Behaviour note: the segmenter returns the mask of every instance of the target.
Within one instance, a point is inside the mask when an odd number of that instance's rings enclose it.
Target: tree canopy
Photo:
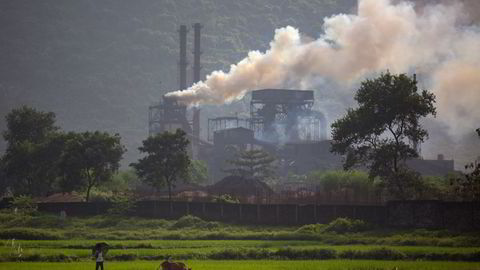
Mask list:
[[[119,134],[111,135],[105,132],[97,132],[70,133],[66,135],[66,142],[64,152],[60,164],[60,169],[62,173],[60,184],[63,191],[86,190],[86,201],[89,201],[90,192],[92,187],[98,186],[110,180],[119,167],[119,163],[125,150],[124,146],[120,142],[120,138]]]
[[[56,166],[61,150],[58,146],[59,144],[57,133],[58,129],[55,125],[55,114],[51,112],[44,112],[25,106],[13,110],[6,116],[7,130],[2,134],[7,143],[7,149],[2,159],[4,175],[6,179],[5,184],[9,186],[15,195],[27,194],[32,195],[45,195],[52,190],[52,186],[56,178]]]
[[[225,170],[227,172],[233,175],[236,175],[247,178],[253,178],[261,180],[264,180],[275,175],[275,168],[272,163],[275,161],[275,158],[268,153],[263,150],[259,149],[254,149],[250,150],[238,151],[237,152],[232,160],[226,161],[233,166]]]
[[[419,120],[429,115],[436,115],[435,102],[435,95],[426,90],[419,91],[415,76],[411,78],[404,74],[394,75],[387,72],[374,79],[368,79],[362,82],[354,98],[359,106],[354,109],[348,109],[346,115],[332,124],[332,144],[331,151],[346,156],[343,168],[348,169],[360,164],[366,165],[369,169],[369,176],[373,178],[379,176],[386,184],[387,189],[393,194],[402,199],[408,198],[409,193],[408,188],[415,186],[413,182],[420,176],[415,172],[408,169],[405,163],[407,159],[418,157],[416,145],[422,142],[428,137],[428,133],[420,124]]]
[[[189,142],[184,131],[178,128],[175,133],[166,132],[152,136],[143,141],[143,145],[139,148],[140,152],[147,155],[135,163],[130,164],[134,169],[141,180],[157,189],[167,186],[170,200],[172,196],[172,189],[179,178],[188,179],[189,167],[192,164],[187,152],[187,147]]]

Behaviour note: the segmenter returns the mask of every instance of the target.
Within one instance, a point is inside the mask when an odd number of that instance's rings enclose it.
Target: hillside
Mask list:
[[[147,134],[147,119],[148,105],[154,102],[165,92],[177,88],[178,35],[177,30],[180,24],[202,23],[203,75],[215,69],[224,69],[245,56],[246,52],[253,49],[265,50],[273,35],[275,28],[287,25],[299,27],[304,33],[317,37],[321,32],[322,18],[340,12],[349,12],[355,8],[356,0],[263,0],[241,1],[207,0],[153,0],[123,1],[103,0],[68,1],[2,0],[0,4],[0,63],[0,130],[5,128],[4,115],[13,108],[25,104],[44,110],[56,112],[59,125],[66,130],[101,130],[120,133],[128,149],[124,165],[134,161],[138,156],[136,149]],[[191,52],[192,32],[188,36],[189,48]],[[3,152],[4,144],[2,140],[0,148]]]

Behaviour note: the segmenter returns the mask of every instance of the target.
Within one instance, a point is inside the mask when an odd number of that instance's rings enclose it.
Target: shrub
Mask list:
[[[37,205],[33,200],[31,197],[25,195],[21,195],[19,196],[14,198],[11,207],[15,212],[15,213],[19,212],[24,214],[29,215],[33,214],[37,212]]]
[[[286,248],[282,248],[275,252],[275,255],[281,258],[292,259],[332,259],[336,258],[336,251],[331,249],[298,249]]]
[[[321,224],[306,224],[308,225],[304,225],[297,229],[295,232],[300,233],[311,233],[309,234],[317,233],[321,233],[324,229],[325,225]]]
[[[218,222],[209,222],[205,221],[198,217],[190,215],[187,215],[182,217],[172,224],[171,227],[172,229],[193,228],[197,228],[212,229],[220,227]]]
[[[325,228],[325,231],[330,232],[342,233],[357,232],[362,232],[370,229],[371,226],[365,222],[361,220],[354,220],[347,218],[338,218],[328,224]]]
[[[224,195],[216,196],[213,198],[212,202],[219,203],[231,203],[236,204],[240,203],[238,199],[228,194],[222,194]]]
[[[384,248],[378,248],[380,249],[365,250],[367,251],[350,250],[344,251],[339,254],[339,257],[343,259],[361,259],[384,260],[402,260],[408,257],[402,252],[395,250]]]
[[[113,203],[112,207],[107,210],[108,214],[113,215],[126,215],[134,213],[135,208],[136,204],[135,200],[133,198],[126,196],[115,196],[110,199]]]
[[[5,230],[1,230],[0,233],[0,239],[10,239],[31,240],[57,240],[63,238],[59,234],[43,230],[31,229],[7,229]]]

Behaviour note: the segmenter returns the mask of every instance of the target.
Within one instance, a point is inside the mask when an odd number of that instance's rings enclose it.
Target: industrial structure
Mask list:
[[[221,115],[208,119],[205,141],[201,139],[200,109],[196,108],[189,109],[174,98],[163,97],[159,102],[149,107],[149,134],[152,135],[167,131],[173,131],[179,128],[186,132],[191,143],[189,153],[193,159],[203,160],[207,163],[209,175],[210,185],[218,181],[228,175],[223,171],[229,166],[228,161],[234,158],[235,151],[249,149],[263,149],[276,158],[277,176],[286,181],[288,174],[303,175],[315,170],[329,170],[342,168],[342,157],[330,153],[330,142],[327,138],[327,118],[321,111],[314,109],[315,105],[314,91],[310,90],[276,89],[251,89],[249,117],[227,116]],[[187,71],[189,64],[187,57],[187,35],[189,31],[186,25],[181,25],[179,29],[179,90],[185,90],[191,85],[201,80],[201,24],[196,23],[192,25],[194,31],[193,50],[192,81],[190,85],[187,82]],[[439,160],[427,161],[419,159],[410,161],[409,165],[416,168],[420,172],[427,172],[431,175],[434,171],[442,174],[453,170],[453,161],[445,161]]]
[[[197,158],[200,132],[200,110],[195,108],[192,110],[192,119],[190,122],[187,117],[187,107],[179,102],[174,98],[168,98],[164,96],[158,103],[149,106],[149,136],[167,131],[173,131],[179,128],[186,132],[191,142],[191,146],[189,151],[193,158]],[[179,60],[178,64],[179,72],[179,89],[184,90],[188,88],[187,81],[187,69],[189,63],[187,57],[187,33],[189,32],[186,25],[181,25],[179,29]],[[199,23],[194,23],[194,45],[193,56],[194,60],[193,67],[193,83],[200,81],[200,73],[201,69],[200,58],[201,53],[200,42],[202,25]]]

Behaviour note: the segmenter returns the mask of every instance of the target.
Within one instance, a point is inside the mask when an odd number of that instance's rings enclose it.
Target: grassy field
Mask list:
[[[334,270],[391,270],[398,266],[398,270],[476,270],[480,269],[479,263],[452,262],[426,262],[418,261],[414,262],[382,261],[363,261],[341,260],[315,261],[277,261],[265,260],[227,261],[192,260],[187,262],[188,266],[195,270],[253,270],[302,270],[311,269]],[[65,269],[74,270],[89,270],[94,268],[94,262],[77,262],[73,263],[0,263],[0,269],[17,270],[61,270]],[[158,268],[159,262],[143,261],[137,261],[133,262],[106,262],[105,269],[126,270],[152,270]]]
[[[171,256],[177,260],[186,260],[196,269],[358,269],[413,269],[480,269],[480,234],[476,232],[459,232],[440,230],[397,230],[377,228],[360,222],[339,219],[329,224],[313,224],[301,226],[282,227],[262,226],[249,226],[206,221],[190,216],[175,220],[146,219],[118,216],[102,216],[61,220],[55,216],[38,213],[27,215],[0,211],[0,269],[64,269],[68,266],[70,270],[92,268],[91,247],[98,242],[107,242],[111,248],[107,256],[108,269],[155,269],[155,265],[166,257]]]

